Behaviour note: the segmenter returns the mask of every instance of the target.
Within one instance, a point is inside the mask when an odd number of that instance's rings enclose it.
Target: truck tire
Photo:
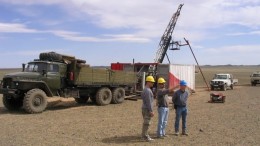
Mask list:
[[[96,103],[96,97],[95,96],[91,96],[90,98],[93,103]]]
[[[54,52],[49,52],[47,53],[40,53],[40,57],[39,55],[40,60],[52,60],[55,61],[53,60],[58,61],[62,61],[62,55],[59,54]]]
[[[222,96],[222,103],[225,103],[225,97],[226,99],[225,95],[223,98]]]
[[[124,101],[125,95],[125,89],[123,88],[115,88],[112,92],[112,99],[111,103],[118,104],[118,103],[122,103]]]
[[[103,105],[101,106],[106,105],[107,105],[111,103],[112,98],[112,94],[110,89],[105,87],[104,87],[100,89],[99,89],[96,95],[96,101],[97,105]]]
[[[223,85],[222,90],[225,91],[227,90],[227,85]]]
[[[80,104],[86,104],[89,98],[88,96],[80,96],[80,98],[74,98],[77,103]]]
[[[215,87],[211,86],[211,91],[214,91],[214,88]]]
[[[22,99],[18,98],[20,99],[15,99],[13,96],[4,94],[3,97],[3,104],[5,107],[6,108],[11,111],[19,110],[23,105],[23,103]]]
[[[230,86],[231,90],[235,89],[234,88],[234,85],[232,83]]]
[[[25,111],[29,113],[40,113],[46,109],[47,105],[47,97],[44,91],[40,89],[39,89],[35,88],[37,89],[32,89],[27,92],[24,98],[23,103]]]

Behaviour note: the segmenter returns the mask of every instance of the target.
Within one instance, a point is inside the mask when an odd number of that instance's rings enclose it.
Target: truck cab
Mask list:
[[[9,94],[14,92],[17,93],[23,94],[34,87],[37,87],[42,89],[48,93],[47,95],[50,96],[57,95],[57,91],[63,86],[62,83],[65,78],[66,74],[66,65],[62,63],[53,62],[45,61],[32,61],[34,62],[29,62],[22,72],[18,72],[7,74],[4,76],[3,81],[3,93]]]
[[[46,83],[50,89],[52,91],[53,95],[57,95],[57,91],[63,87],[66,80],[66,64],[62,63],[46,61],[36,61],[32,62],[29,62],[25,70],[23,71],[30,74],[33,73],[37,74],[36,79],[40,81],[42,81]],[[31,75],[30,77],[32,77]]]
[[[3,95],[3,103],[7,109],[12,110],[16,110],[24,107],[27,112],[32,113],[37,113],[42,111],[46,108],[47,104],[47,98],[45,97],[50,97],[59,95],[61,91],[60,89],[64,87],[66,80],[66,71],[67,69],[66,64],[57,62],[46,61],[34,60],[36,61],[28,62],[27,66],[23,65],[23,72],[18,72],[7,74],[3,77],[1,92]]]
[[[210,83],[211,87],[211,90],[215,90],[215,89],[219,88],[224,91],[228,89],[226,88],[229,88],[233,90],[234,86],[237,82],[237,79],[234,79],[232,74],[226,74],[222,73],[220,74],[215,74],[215,75],[213,79],[213,81],[212,79]]]
[[[250,76],[251,85],[253,86],[257,86],[255,85],[260,84],[260,71],[256,72],[253,72]]]

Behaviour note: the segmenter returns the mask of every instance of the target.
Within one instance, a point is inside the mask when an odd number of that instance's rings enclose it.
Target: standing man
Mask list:
[[[148,130],[151,123],[151,119],[154,115],[153,108],[153,100],[154,98],[153,93],[151,89],[153,86],[155,81],[153,77],[154,76],[147,76],[146,79],[146,84],[144,89],[142,93],[141,92],[141,97],[143,101],[142,108],[143,123],[142,130],[142,138],[149,142],[155,140],[151,138],[148,134]]]
[[[164,78],[159,78],[157,83],[158,83],[157,97],[158,115],[158,119],[157,134],[157,138],[159,138],[164,139],[162,138],[166,137],[166,133],[165,130],[167,123],[169,112],[169,102],[168,95],[171,91],[172,93],[174,89],[175,88],[165,89],[165,82]]]
[[[184,135],[188,136],[187,130],[186,127],[186,119],[188,110],[187,109],[187,100],[189,96],[189,94],[186,90],[187,84],[187,82],[183,80],[181,80],[180,83],[180,89],[175,92],[173,96],[172,101],[174,105],[175,110],[176,110],[175,127],[175,135],[178,136],[179,134],[179,126],[180,118],[182,118],[182,135]]]

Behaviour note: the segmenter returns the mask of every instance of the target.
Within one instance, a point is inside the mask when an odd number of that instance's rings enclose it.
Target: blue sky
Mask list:
[[[76,56],[77,58],[84,59],[91,65],[109,65],[113,62],[132,62],[133,57],[136,62],[153,62],[158,46],[161,37],[173,13],[176,11],[179,4],[184,3],[183,7],[174,32],[174,41],[183,41],[184,37],[189,40],[200,64],[205,65],[223,65],[227,64],[242,65],[260,65],[260,0],[198,0],[194,1],[188,0],[133,0],[129,1],[115,0],[104,1],[100,0],[27,0],[22,1],[14,0],[0,0],[0,68],[8,68],[21,67],[21,64],[32,60],[38,58],[40,52],[54,51],[60,53]],[[196,64],[191,53],[187,47],[183,47],[180,51],[167,51],[172,63],[183,64]],[[166,59],[164,63],[168,63]]]

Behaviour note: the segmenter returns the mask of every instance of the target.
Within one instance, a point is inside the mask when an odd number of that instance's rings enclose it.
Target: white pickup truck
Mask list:
[[[259,71],[257,72],[252,73],[251,77],[250,75],[251,85],[253,86],[257,86],[255,85],[260,84],[260,72]]]
[[[211,87],[211,90],[214,90],[218,88],[224,91],[226,91],[228,87],[229,88],[233,90],[234,86],[234,85],[238,83],[238,79],[234,79],[232,74],[215,74],[215,75],[213,79],[213,81],[212,79],[210,83]]]

